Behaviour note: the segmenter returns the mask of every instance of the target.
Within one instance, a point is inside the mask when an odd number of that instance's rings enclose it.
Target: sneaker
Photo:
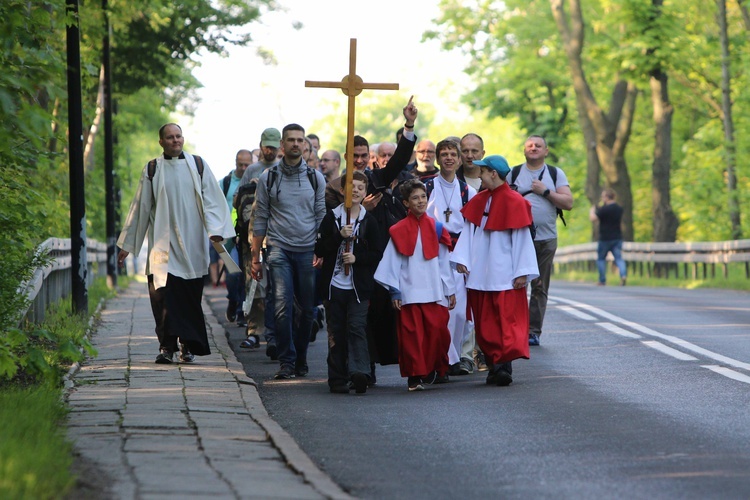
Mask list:
[[[259,339],[257,335],[250,335],[239,344],[240,348],[251,349],[255,349],[259,347]]]
[[[348,384],[337,384],[329,387],[330,392],[336,394],[347,394],[350,392],[350,388]]]
[[[627,277],[626,279],[626,277],[622,277],[621,280],[621,286],[626,286]]]
[[[179,360],[182,362],[186,363],[190,363],[194,361],[195,357],[184,344],[180,344],[180,353]]]
[[[477,350],[475,358],[475,362],[477,369],[478,372],[488,371],[488,368],[485,359],[484,354],[480,351]]]
[[[174,353],[171,351],[165,349],[161,349],[159,354],[157,356],[155,362],[157,364],[173,364],[173,359]]]
[[[421,377],[421,380],[423,384],[425,384],[429,385],[434,383],[438,375],[436,371],[433,370],[433,371],[426,375]]]
[[[441,384],[446,384],[450,382],[448,373],[441,376],[442,375],[437,374],[432,383],[432,384],[436,385]]]
[[[418,391],[422,391],[425,389],[421,379],[420,377],[408,377],[408,391],[411,392]]]
[[[247,326],[247,322],[244,312],[237,313],[236,324],[239,327],[245,327]]]
[[[529,336],[529,346],[539,346],[540,344],[540,339],[539,335],[534,333],[530,333]]]
[[[275,374],[274,378],[277,380],[286,380],[295,378],[295,370],[289,365],[282,365],[279,371]]]
[[[303,363],[298,363],[295,365],[294,372],[296,376],[300,377],[304,377],[308,375],[309,371],[309,370],[308,366],[306,362],[301,362]]]
[[[237,321],[237,302],[233,300],[229,299],[225,314],[226,321],[231,323]]]
[[[452,364],[449,368],[448,375],[453,376],[457,376],[461,374],[460,371],[460,362],[459,362]]]
[[[352,383],[354,390],[355,388],[355,393],[360,394],[366,393],[368,382],[368,376],[364,373],[359,372],[352,374]]]
[[[266,352],[266,356],[273,360],[273,361],[278,360],[278,353],[277,348],[275,345],[271,344],[267,345]]]
[[[458,375],[468,375],[474,373],[474,362],[467,358],[462,358],[459,362],[459,371]]]

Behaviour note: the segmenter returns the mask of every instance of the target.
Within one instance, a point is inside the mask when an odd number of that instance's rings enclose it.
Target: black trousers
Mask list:
[[[202,309],[203,278],[185,279],[168,274],[166,287],[155,289],[153,275],[148,275],[148,287],[151,306],[156,325],[155,330],[161,349],[176,352],[179,348],[178,343],[184,344],[193,354],[201,356],[210,354],[204,315]]]

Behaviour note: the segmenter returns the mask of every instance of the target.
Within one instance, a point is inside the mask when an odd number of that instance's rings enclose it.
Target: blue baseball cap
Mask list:
[[[483,166],[497,171],[501,178],[501,179],[505,180],[510,170],[507,160],[503,156],[497,155],[492,155],[484,157],[482,160],[474,160],[472,165],[479,166]]]

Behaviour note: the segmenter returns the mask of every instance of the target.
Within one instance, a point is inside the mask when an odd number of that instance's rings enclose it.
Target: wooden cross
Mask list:
[[[348,214],[352,204],[352,177],[354,168],[353,153],[353,148],[355,108],[355,97],[361,93],[363,89],[398,90],[400,84],[376,83],[363,83],[363,79],[356,74],[356,38],[350,39],[349,72],[340,82],[305,81],[305,87],[328,88],[340,88],[344,94],[348,96],[347,142],[345,155],[346,163],[346,170],[344,186],[345,192],[345,200],[344,205]],[[349,218],[347,214],[347,224]]]

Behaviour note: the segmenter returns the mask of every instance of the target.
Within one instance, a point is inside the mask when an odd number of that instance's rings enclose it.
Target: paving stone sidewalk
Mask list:
[[[268,416],[252,379],[247,376],[228,344],[225,332],[204,300],[203,309],[206,316],[212,355],[195,358],[195,363],[154,364],[158,348],[146,285],[134,282],[101,310],[101,319],[91,340],[99,355],[82,363],[69,382],[68,400],[70,411],[67,433],[80,455],[107,475],[109,488],[99,498],[130,499],[189,498],[235,499],[250,498],[351,498],[308,458],[290,436]]]

